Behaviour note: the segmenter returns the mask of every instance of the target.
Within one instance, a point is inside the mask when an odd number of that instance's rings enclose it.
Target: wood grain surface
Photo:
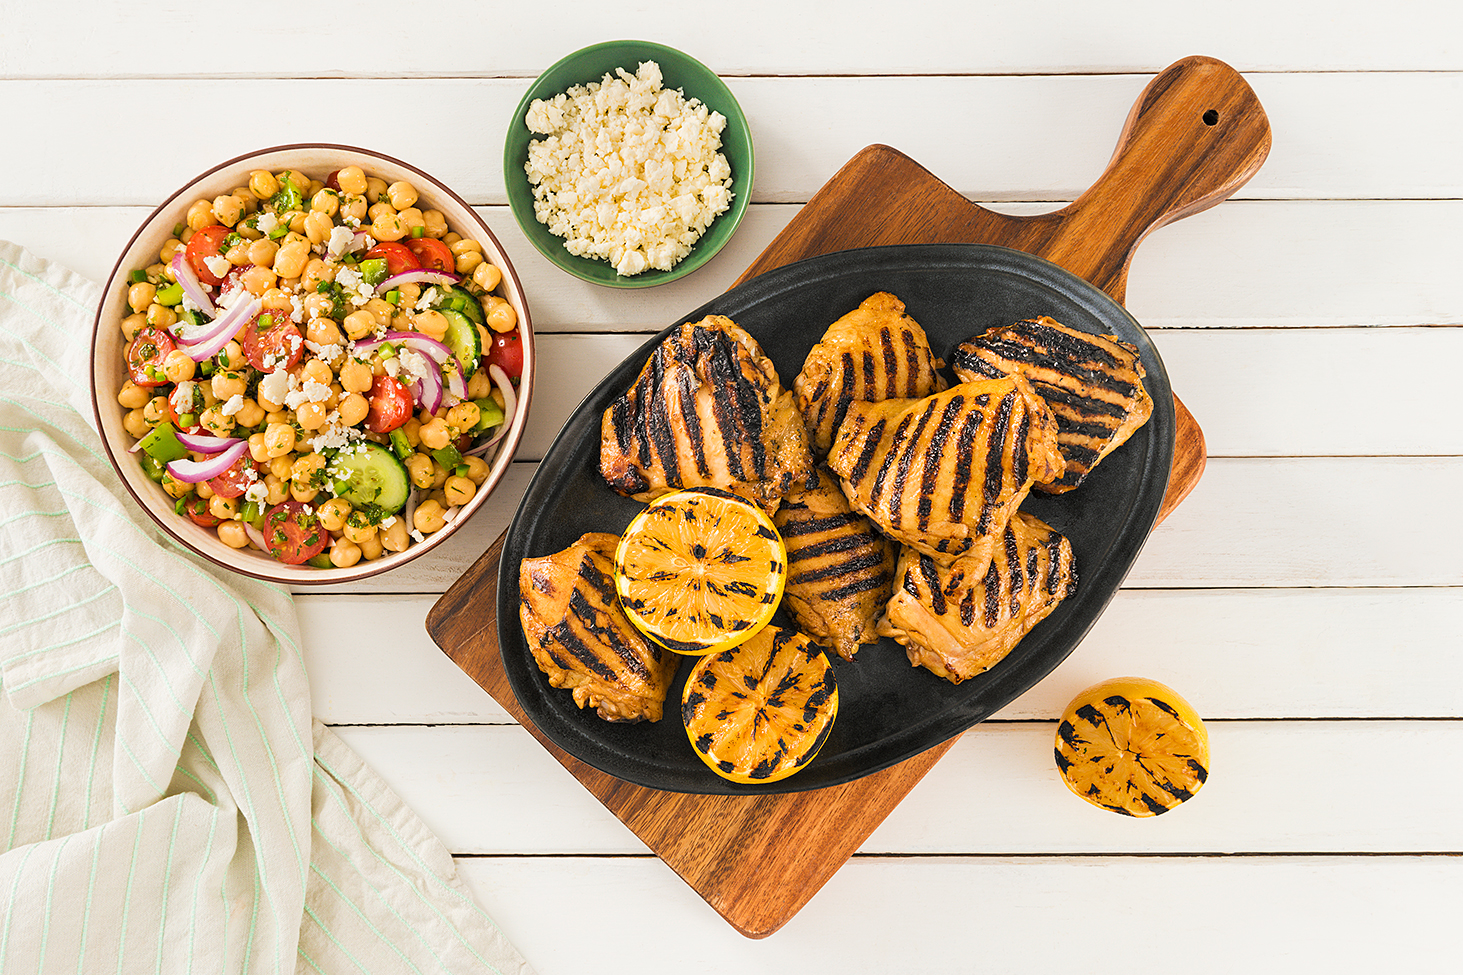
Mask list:
[[[1128,117],[1109,166],[1092,188],[1063,210],[1034,216],[1006,216],[972,204],[913,160],[888,146],[871,146],[854,157],[818,192],[742,276],[742,281],[795,260],[849,248],[901,243],[980,242],[1014,247],[1051,259],[1123,301],[1129,264],[1137,246],[1153,229],[1222,201],[1246,182],[1262,164],[1270,146],[1269,124],[1250,86],[1224,63],[1198,56],[1178,62],[1159,74],[1144,90]],[[518,707],[499,660],[495,594],[502,543],[501,537],[429,611],[426,630],[445,653],[531,732],[577,779],[740,933],[757,939],[775,932],[805,904],[952,746],[953,739],[898,765],[848,784],[814,792],[758,797],[690,796],[637,787],[586,766],[547,741]],[[1192,415],[1176,400],[1178,428],[1174,466],[1160,520],[1180,502],[1198,480],[1206,460],[1202,433]]]

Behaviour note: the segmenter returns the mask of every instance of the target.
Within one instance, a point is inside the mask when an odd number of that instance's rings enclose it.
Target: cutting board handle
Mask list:
[[[1130,112],[1110,162],[1098,181],[1067,208],[1049,216],[1063,223],[1062,240],[1043,255],[1096,285],[1120,302],[1124,301],[1129,262],[1139,243],[1154,229],[1223,201],[1246,183],[1262,165],[1272,144],[1269,122],[1257,96],[1240,74],[1222,61],[1195,55],[1171,64],[1147,85]]]

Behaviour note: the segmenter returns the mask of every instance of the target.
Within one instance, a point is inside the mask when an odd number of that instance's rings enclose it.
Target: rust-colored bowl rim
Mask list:
[[[135,501],[169,537],[208,561],[242,575],[285,586],[321,586],[357,582],[383,573],[417,559],[441,545],[477,512],[507,474],[526,427],[536,365],[532,325],[520,279],[499,240],[470,204],[440,181],[418,167],[390,155],[354,146],[322,143],[299,143],[274,146],[235,156],[203,172],[180,187],[146,217],[121,252],[104,287],[92,329],[91,398],[98,431],[110,463]],[[119,305],[125,310],[126,290],[120,283],[133,267],[155,263],[159,249],[179,220],[179,201],[191,197],[212,197],[246,182],[247,172],[239,167],[314,171],[319,165],[282,158],[303,153],[334,156],[340,165],[357,164],[373,173],[394,169],[411,179],[421,195],[444,213],[453,230],[469,229],[503,273],[499,291],[516,310],[524,353],[523,370],[518,389],[519,407],[492,460],[487,479],[453,522],[405,550],[346,568],[323,569],[287,565],[251,549],[235,550],[223,544],[213,532],[195,525],[173,510],[173,500],[144,475],[129,450],[132,441],[120,424],[124,412],[114,399],[121,382],[107,379],[107,366],[120,376],[122,362]],[[105,381],[110,395],[99,395]],[[215,193],[200,188],[223,186]]]

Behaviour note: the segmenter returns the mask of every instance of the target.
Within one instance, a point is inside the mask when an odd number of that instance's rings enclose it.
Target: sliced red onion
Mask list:
[[[268,553],[268,548],[264,537],[260,530],[248,522],[242,522],[246,535],[249,539],[261,552]]]
[[[353,234],[352,240],[348,248],[351,251],[357,251],[368,247],[374,245],[374,238],[370,237],[366,232],[358,231]]]
[[[446,383],[447,391],[460,402],[467,399],[467,391],[466,384],[461,371],[455,360],[443,367]]]
[[[479,456],[500,441],[506,433],[514,418],[517,404],[517,397],[511,381],[504,370],[495,363],[488,363],[488,373],[504,396],[504,419],[497,429],[498,431],[492,438],[464,452],[464,455]]]
[[[240,438],[192,434],[181,431],[177,431],[175,435],[180,443],[189,450],[209,454],[217,453],[230,447],[239,442]]]
[[[443,286],[455,285],[461,281],[462,277],[454,273],[428,269],[413,269],[390,276],[381,282],[376,289],[378,296],[408,283],[428,284]]]
[[[226,471],[245,454],[248,448],[247,441],[239,440],[232,446],[218,454],[203,461],[177,460],[167,464],[167,471],[180,482],[197,483],[219,476]]]
[[[413,489],[409,495],[408,499],[400,516],[404,519],[408,532],[414,529],[414,522],[413,518],[419,499],[417,490]]]
[[[461,512],[461,506],[453,506],[446,509],[443,514],[444,520],[448,523],[454,522]]]
[[[201,282],[191,264],[185,260],[185,250],[180,247],[172,259],[169,266],[173,272],[175,280],[180,284],[185,294],[204,314],[211,318],[215,317],[217,312],[211,299],[204,290]]]
[[[440,371],[430,368],[424,376],[418,376],[414,373],[409,373],[416,379],[411,385],[413,393],[421,407],[430,413],[434,413],[440,408],[443,398],[444,390]]]
[[[386,333],[382,338],[355,342],[354,353],[359,356],[368,356],[383,344],[389,343],[393,345],[410,348],[426,356],[440,366],[449,361],[457,362],[450,348],[443,343],[417,332],[392,331]]]
[[[183,342],[182,347],[193,361],[200,362],[211,358],[226,346],[242,324],[254,316],[263,305],[259,297],[251,295],[249,300],[237,303],[215,321],[207,338],[201,339],[194,343]]]

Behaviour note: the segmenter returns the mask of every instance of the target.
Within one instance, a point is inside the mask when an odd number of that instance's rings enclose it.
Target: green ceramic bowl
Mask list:
[[[584,280],[609,287],[640,288],[665,284],[685,276],[708,261],[732,237],[746,210],[754,178],[753,144],[747,120],[728,88],[714,72],[698,61],[673,48],[647,41],[622,40],[601,43],[576,51],[554,64],[535,81],[515,110],[506,139],[503,170],[510,205],[520,227],[536,248],[558,267]],[[575,85],[596,82],[619,66],[633,74],[641,62],[654,61],[661,67],[665,89],[680,89],[687,98],[696,98],[728,120],[722,136],[722,149],[731,167],[733,198],[729,209],[717,217],[686,257],[668,271],[651,269],[629,277],[619,275],[607,261],[578,257],[565,250],[563,239],[554,235],[534,217],[532,188],[525,172],[529,144],[536,136],[525,125],[526,110],[534,99],[551,97]]]

